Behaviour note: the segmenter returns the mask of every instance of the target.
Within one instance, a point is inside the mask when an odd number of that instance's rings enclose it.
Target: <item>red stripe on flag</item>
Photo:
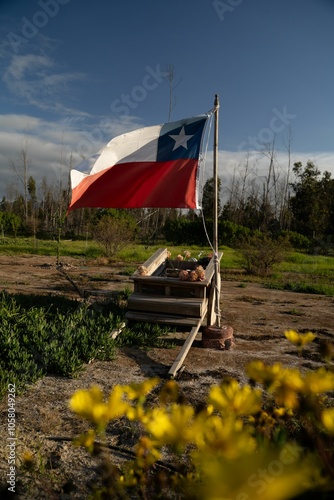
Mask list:
[[[138,162],[118,164],[103,171],[86,177],[72,190],[72,199],[69,210],[86,207],[135,208],[147,208],[151,207],[162,208],[197,208],[196,201],[196,176],[198,159],[180,159],[167,162]]]

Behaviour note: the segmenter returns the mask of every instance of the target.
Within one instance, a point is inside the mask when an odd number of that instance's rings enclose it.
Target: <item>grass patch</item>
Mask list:
[[[312,284],[308,282],[293,282],[287,281],[289,282],[271,282],[264,285],[268,288],[280,290],[285,290],[299,293],[314,294],[325,295],[330,297],[334,296],[334,285],[318,284]]]
[[[324,277],[329,280],[334,280],[334,259],[333,257],[318,255],[309,255],[296,252],[292,252],[287,254],[283,262],[278,267],[279,271],[286,273],[291,273],[291,272],[300,274]]]
[[[0,241],[0,254],[5,255],[20,255],[24,254],[31,255],[36,255],[57,256],[58,252],[58,243],[54,240],[41,240],[33,238],[2,238]],[[97,258],[103,255],[101,248],[94,241],[61,240],[59,247],[59,255],[77,257],[84,256],[88,258]]]

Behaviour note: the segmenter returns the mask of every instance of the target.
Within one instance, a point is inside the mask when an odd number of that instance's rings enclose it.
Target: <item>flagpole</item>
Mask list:
[[[220,328],[220,268],[218,254],[218,248],[219,244],[218,239],[218,198],[219,194],[218,185],[218,135],[219,113],[219,98],[216,93],[214,104],[215,117],[214,126],[214,143],[213,147],[214,151],[213,163],[214,185],[214,208],[213,221],[214,225],[213,232],[214,261],[214,275],[215,297],[215,302],[214,306],[216,319],[216,326]]]

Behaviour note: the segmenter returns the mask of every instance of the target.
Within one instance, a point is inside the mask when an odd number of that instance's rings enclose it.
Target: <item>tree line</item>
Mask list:
[[[332,243],[334,234],[334,180],[328,172],[321,173],[314,163],[309,160],[305,166],[299,161],[282,175],[282,171],[277,172],[273,159],[269,154],[269,166],[266,175],[259,180],[253,166],[247,161],[231,178],[228,182],[219,179],[219,227],[220,243],[233,246],[241,237],[257,230],[274,238],[284,234],[293,236],[295,245],[307,247],[319,241],[325,250],[333,247]],[[49,184],[45,177],[39,183],[30,175],[21,176],[23,188],[2,198],[0,209],[0,228],[2,236],[34,236],[40,238],[55,238],[60,235],[67,238],[99,238],[98,229],[103,227],[100,233],[106,232],[106,217],[109,222],[114,221],[114,230],[119,235],[123,230],[128,234],[131,227],[132,235],[147,246],[161,239],[178,244],[207,244],[206,226],[209,239],[212,225],[213,205],[213,179],[208,179],[203,189],[203,216],[196,211],[188,211],[173,209],[136,209],[126,210],[104,209],[78,209],[66,214],[70,199],[70,181]]]

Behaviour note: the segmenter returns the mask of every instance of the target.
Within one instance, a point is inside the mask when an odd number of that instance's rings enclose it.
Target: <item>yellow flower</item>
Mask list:
[[[332,435],[334,435],[334,408],[330,408],[323,411],[321,416],[322,422],[326,430]]]
[[[256,361],[249,363],[246,369],[249,377],[253,382],[261,383],[266,389],[274,390],[279,384],[279,381],[282,376],[283,371],[283,367],[280,363],[276,363],[270,366],[265,365],[262,361]]]
[[[282,369],[280,378],[277,387],[275,387],[274,392],[277,404],[282,405],[286,407],[291,409],[295,409],[299,407],[299,397],[304,388],[304,382],[300,373],[298,370],[290,369]]]
[[[161,458],[161,454],[154,446],[152,441],[146,436],[141,436],[137,444],[136,449],[136,458],[137,456],[136,465],[141,469],[146,469],[154,464],[154,463]]]
[[[196,468],[201,474],[201,481],[197,483],[195,497],[207,500],[229,499],[242,500],[286,500],[297,497],[310,487],[311,482],[319,471],[319,467],[311,460],[300,458],[298,452],[291,446],[287,449],[271,449],[264,446],[251,455],[243,454],[235,460],[229,458],[214,450],[201,450],[195,457]]]
[[[233,415],[227,416],[223,418],[217,415],[213,415],[206,420],[205,425],[199,426],[199,422],[195,424],[195,441],[201,453],[206,451],[209,453],[220,453],[230,459],[235,459],[245,454],[252,453],[255,449],[256,445],[255,440],[252,436],[250,428],[245,428],[241,419],[235,419]]]
[[[239,383],[235,380],[231,380],[231,381],[223,383],[219,386],[212,387],[209,394],[209,403],[211,404],[222,413],[228,413],[232,412],[237,416],[257,413],[261,408],[261,391],[257,389],[253,389],[248,385],[241,387]]]
[[[281,364],[277,363],[271,366],[266,366],[261,360],[248,364],[247,372],[251,380],[263,384],[264,388],[275,395],[276,403],[290,409],[296,409],[299,405],[299,396],[304,387],[304,382],[299,371],[290,369],[285,369]]]
[[[192,406],[180,405],[173,403],[168,410],[166,408],[158,407],[153,409],[148,416],[147,422],[145,422],[146,429],[151,435],[154,442],[158,445],[164,445],[171,444],[177,451],[181,451],[183,447],[194,440],[194,429],[193,424],[194,410]]]
[[[305,388],[305,392],[313,394],[319,394],[334,390],[334,373],[328,371],[324,368],[321,368],[316,371],[312,372],[308,372],[304,377]]]
[[[125,415],[129,408],[129,403],[124,400],[124,387],[116,385],[110,393],[107,404],[107,408],[106,413],[109,421],[111,420]]]
[[[95,386],[87,390],[79,390],[75,392],[70,401],[70,407],[75,413],[99,426],[105,425],[108,419],[107,412],[107,406],[103,400],[103,394],[100,388]]]
[[[275,416],[276,417],[278,418],[286,416],[292,417],[293,413],[290,409],[283,407],[278,407],[280,408],[275,408],[273,412]]]
[[[30,471],[34,469],[35,464],[35,460],[33,454],[29,451],[28,450],[24,452],[22,456],[22,464],[25,469]]]
[[[129,399],[133,400],[137,399],[139,402],[143,402],[148,393],[158,384],[159,380],[158,378],[151,378],[153,379],[148,379],[143,382],[139,383],[133,383],[127,386],[124,386],[124,391]]]
[[[308,343],[312,342],[316,337],[316,335],[311,332],[308,332],[304,334],[298,333],[296,331],[292,330],[288,330],[284,332],[286,338],[291,342],[298,347],[302,347]]]

